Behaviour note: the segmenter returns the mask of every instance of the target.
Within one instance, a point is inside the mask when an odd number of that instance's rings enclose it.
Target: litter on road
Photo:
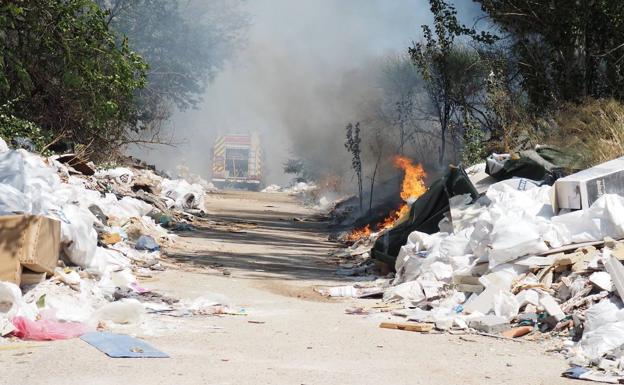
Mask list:
[[[152,347],[143,341],[126,335],[103,332],[92,332],[81,335],[81,339],[112,358],[169,358],[169,355]]]
[[[126,167],[98,169],[73,155],[45,157],[21,149],[13,150],[1,145],[0,160],[0,332],[3,337],[27,340],[52,340],[74,338],[96,330],[114,330],[131,325],[140,330],[145,327],[145,314],[173,313],[185,316],[204,315],[243,314],[220,303],[181,302],[149,291],[141,286],[138,277],[151,276],[163,270],[161,250],[174,244],[178,240],[172,229],[192,229],[192,222],[202,221],[205,192],[214,188],[197,177],[192,184],[183,179],[169,179],[148,168],[137,167],[136,162]],[[114,335],[98,334],[90,336],[105,336],[112,341],[127,341]]]

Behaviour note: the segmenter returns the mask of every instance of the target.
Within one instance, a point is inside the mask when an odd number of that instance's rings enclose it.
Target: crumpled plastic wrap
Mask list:
[[[168,207],[174,207],[182,210],[187,209],[203,209],[204,203],[205,192],[202,186],[198,184],[191,184],[184,180],[183,179],[173,180],[164,179],[161,184],[161,197],[168,201]]]

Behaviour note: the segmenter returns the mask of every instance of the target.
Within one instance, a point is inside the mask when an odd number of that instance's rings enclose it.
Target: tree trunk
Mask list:
[[[440,166],[444,166],[445,153],[446,149],[446,135],[448,127],[448,122],[450,114],[450,106],[448,105],[448,101],[444,101],[443,113],[441,121],[441,143],[439,157],[439,162]]]
[[[359,172],[358,175],[358,183],[359,199],[360,213],[363,213],[363,185],[361,172]]]
[[[440,167],[444,165],[444,156],[446,149],[446,130],[442,127],[441,134],[441,145],[439,149],[439,161]]]
[[[369,205],[368,213],[371,214],[373,201],[374,191],[374,186],[375,182],[376,174],[380,160],[381,160],[381,153],[380,153],[375,164],[374,171],[372,175],[371,182],[370,192]]]

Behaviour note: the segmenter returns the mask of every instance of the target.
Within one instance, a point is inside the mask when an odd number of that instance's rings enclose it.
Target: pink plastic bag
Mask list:
[[[16,330],[13,331],[13,335],[24,340],[56,340],[74,338],[92,330],[93,329],[82,323],[76,322],[60,322],[56,319],[44,318],[36,321],[32,321],[24,317],[13,317],[12,322]]]

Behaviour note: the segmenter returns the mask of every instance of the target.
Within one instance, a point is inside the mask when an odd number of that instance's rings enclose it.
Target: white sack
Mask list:
[[[589,209],[576,211],[554,217],[552,221],[566,238],[568,243],[579,243],[600,240],[607,236],[617,239],[624,238],[624,197],[614,194],[605,194],[593,203]]]
[[[97,232],[92,226],[97,219],[91,212],[86,209],[70,204],[63,207],[63,215],[66,221],[61,222],[61,240],[63,243],[65,253],[72,263],[85,268],[92,267],[97,249]]]
[[[93,316],[93,321],[110,321],[119,324],[134,324],[140,321],[145,311],[145,307],[137,299],[124,299],[107,304],[97,309]]]
[[[95,175],[97,177],[104,178],[108,178],[114,180],[121,185],[127,186],[131,185],[134,177],[134,173],[130,169],[123,167],[118,167],[113,169],[103,170],[97,171]]]
[[[510,320],[517,316],[519,311],[519,304],[515,296],[511,292],[502,290],[494,296],[494,311],[496,316],[503,317]]]
[[[204,202],[205,192],[201,185],[197,184],[190,184],[186,181],[182,179],[174,180],[163,179],[161,186],[161,197],[170,199],[175,207],[179,209],[204,209]]]
[[[403,300],[407,300],[411,301],[415,303],[420,302],[426,299],[425,295],[421,286],[419,282],[415,281],[407,282],[394,286],[385,291],[383,295],[383,302],[390,302]]]
[[[5,140],[1,138],[0,139],[0,153],[3,153],[9,151],[9,148]]]
[[[37,312],[35,308],[24,301],[22,297],[22,292],[18,286],[9,282],[0,281],[0,317],[4,317],[10,320],[14,317],[21,316],[29,319],[34,320]]]

